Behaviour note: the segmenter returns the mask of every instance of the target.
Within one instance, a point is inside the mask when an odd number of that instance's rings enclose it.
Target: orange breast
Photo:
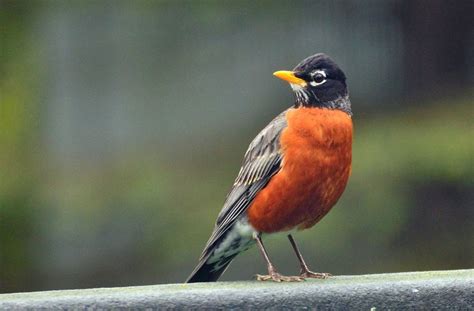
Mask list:
[[[282,169],[273,177],[265,188],[260,191],[247,211],[250,223],[259,231],[267,233],[290,230],[296,227],[302,229],[311,227],[319,221],[332,207],[343,193],[351,171],[352,143],[352,122],[350,117],[342,111],[316,108],[297,108],[288,110],[286,115],[288,126],[282,133],[280,140],[283,156]]]

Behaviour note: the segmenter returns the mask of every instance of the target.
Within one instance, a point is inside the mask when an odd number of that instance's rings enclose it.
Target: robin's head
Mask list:
[[[351,109],[345,75],[335,62],[325,54],[320,53],[309,57],[300,62],[292,71],[278,71],[274,73],[275,76],[289,82],[296,96],[296,106],[317,107],[332,109],[339,109],[351,114]]]

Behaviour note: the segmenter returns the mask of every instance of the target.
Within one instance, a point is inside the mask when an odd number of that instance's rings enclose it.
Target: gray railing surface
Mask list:
[[[0,294],[0,309],[138,309],[174,309],[262,309],[267,308],[284,309],[359,310],[404,310],[408,309],[463,310],[474,310],[474,269],[467,270],[420,272],[349,276],[335,276],[325,280],[310,280],[294,283],[280,283],[251,281],[161,285],[133,287],[68,290],[7,294]]]

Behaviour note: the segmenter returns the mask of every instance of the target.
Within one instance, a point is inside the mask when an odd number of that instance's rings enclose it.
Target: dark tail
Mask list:
[[[207,244],[200,259],[198,264],[186,281],[186,283],[200,282],[215,282],[224,272],[234,258],[240,253],[246,250],[254,244],[255,242],[253,238],[249,236],[242,236],[239,234],[234,232],[234,228],[230,228],[227,233],[217,239],[211,238]]]
[[[202,259],[186,281],[186,283],[205,282],[213,282],[217,281],[222,274],[223,274],[230,263],[235,256],[230,258],[226,258],[226,262],[222,263],[217,262],[211,263],[206,263],[207,259]]]

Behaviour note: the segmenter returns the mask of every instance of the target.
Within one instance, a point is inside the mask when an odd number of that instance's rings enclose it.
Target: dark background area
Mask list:
[[[294,98],[288,86],[271,75],[275,70],[290,69],[305,57],[321,51],[331,55],[346,72],[354,111],[355,134],[352,177],[345,193],[333,211],[314,228],[295,235],[313,270],[338,274],[351,274],[442,269],[472,268],[474,261],[473,64],[473,1],[196,1],[4,1],[0,1],[0,292],[114,286],[182,282],[195,265],[250,141],[272,118],[292,104]],[[249,279],[266,268],[255,248],[238,257],[225,274],[223,280]],[[283,273],[296,273],[298,266],[285,236],[268,237],[267,249]]]

